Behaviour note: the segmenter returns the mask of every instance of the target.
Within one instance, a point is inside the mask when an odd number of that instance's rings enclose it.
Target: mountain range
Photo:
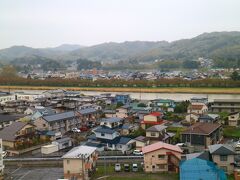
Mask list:
[[[59,61],[72,60],[76,60],[80,58],[95,61],[111,62],[122,61],[153,61],[157,59],[172,60],[192,60],[199,57],[225,59],[231,58],[232,59],[240,59],[240,32],[235,31],[233,32],[220,32],[204,33],[196,37],[189,39],[184,39],[171,42],[163,41],[128,41],[121,43],[115,43],[113,42],[100,44],[92,46],[86,46],[66,44],[53,48],[34,48],[23,46],[12,46],[12,47],[0,50],[0,61],[6,63],[12,62],[17,59],[26,59],[31,60],[31,58],[36,59],[38,57]]]

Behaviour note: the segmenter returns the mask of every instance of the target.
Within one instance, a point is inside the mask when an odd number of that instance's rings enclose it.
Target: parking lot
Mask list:
[[[5,171],[5,174],[4,179],[7,180],[56,180],[62,178],[63,178],[63,168],[47,167],[38,167],[34,168],[24,167],[6,167],[4,171]]]

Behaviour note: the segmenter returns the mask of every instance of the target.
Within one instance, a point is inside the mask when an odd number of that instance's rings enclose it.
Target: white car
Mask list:
[[[121,170],[121,166],[118,162],[116,165],[115,163],[115,172],[120,172]]]
[[[132,170],[133,172],[137,172],[138,170],[138,165],[136,164],[132,164]]]
[[[77,128],[73,128],[72,131],[73,132],[80,133],[81,131],[81,130]]]
[[[135,155],[143,156],[141,155],[143,155],[142,151],[138,150],[134,150],[133,153]]]

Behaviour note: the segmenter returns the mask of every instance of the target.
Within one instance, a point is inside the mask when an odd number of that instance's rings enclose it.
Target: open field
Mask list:
[[[60,89],[64,89],[74,91],[92,91],[111,92],[133,92],[152,93],[185,93],[204,94],[240,94],[240,87],[238,88],[192,88],[182,87],[184,88],[179,87],[175,87],[171,88],[172,87],[152,88],[137,88],[111,87],[61,87],[41,86],[0,86],[0,89],[13,90],[43,90]]]

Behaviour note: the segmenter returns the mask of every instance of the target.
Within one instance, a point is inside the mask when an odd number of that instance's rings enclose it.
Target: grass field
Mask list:
[[[236,127],[233,127],[227,126],[223,128],[223,133],[224,137],[232,138],[236,138],[236,139],[240,138],[240,128]]]
[[[188,88],[176,87],[170,88],[172,87],[152,88],[132,88],[116,87],[118,88],[112,87],[60,87],[42,86],[0,86],[0,89],[27,90],[41,90],[62,89],[77,91],[93,91],[112,92],[133,92],[160,93],[187,93],[206,94],[240,94],[240,88]]]

